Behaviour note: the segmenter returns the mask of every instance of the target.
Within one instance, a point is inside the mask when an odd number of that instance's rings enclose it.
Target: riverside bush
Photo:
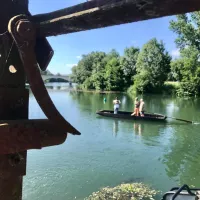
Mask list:
[[[154,190],[153,190],[149,187],[148,186],[141,183],[133,183],[131,184],[122,184],[113,188],[107,187],[101,189],[100,191],[92,193],[93,194],[86,198],[84,199],[86,200],[128,200],[154,200],[155,195],[159,192]]]

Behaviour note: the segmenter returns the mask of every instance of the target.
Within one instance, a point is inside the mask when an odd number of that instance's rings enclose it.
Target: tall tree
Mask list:
[[[173,63],[172,66],[172,71],[174,67],[176,70],[180,68],[179,73],[181,76],[181,83],[179,92],[178,90],[179,95],[199,95],[200,93],[200,64],[199,60],[200,54],[200,30],[199,32],[200,26],[200,12],[195,12],[193,13],[180,15],[176,16],[177,20],[172,20],[170,23],[170,29],[177,34],[177,38],[175,42],[176,42],[178,48],[180,48],[181,56],[180,60]]]
[[[173,32],[177,34],[178,36],[175,42],[176,42],[178,48],[182,49],[181,50],[189,46],[191,46],[194,48],[195,48],[200,51],[200,30],[199,32],[200,24],[200,12],[193,12],[195,13],[188,14],[184,14],[176,16],[177,20],[172,20],[170,23],[170,28]]]
[[[171,71],[169,75],[170,75],[169,79],[171,79],[173,81],[182,81],[183,76],[182,75],[182,70],[184,66],[184,61],[181,59],[177,59],[173,61],[172,61],[170,65],[171,67]]]
[[[126,48],[124,51],[124,56],[121,58],[120,63],[122,67],[124,74],[125,83],[125,87],[128,88],[133,82],[133,77],[136,73],[136,64],[139,52],[139,48],[131,47],[130,48]]]
[[[92,86],[93,85],[88,82],[92,79],[90,78],[93,75],[91,74],[97,73],[103,69],[105,64],[102,62],[106,55],[104,52],[91,52],[90,54],[84,55],[83,55],[81,60],[79,61],[78,65],[72,68],[72,80],[79,84],[83,84],[86,80],[86,82],[88,86]]]
[[[120,64],[119,59],[115,57],[114,57],[108,61],[106,65],[105,70],[106,89],[110,91],[123,91],[124,87],[123,71]]]
[[[136,68],[137,74],[134,78],[135,81],[134,84],[137,91],[143,93],[154,92],[162,88],[170,70],[170,64],[171,58],[168,53],[165,49],[163,42],[159,42],[154,38],[144,45],[141,51],[138,56],[138,59],[136,64]]]

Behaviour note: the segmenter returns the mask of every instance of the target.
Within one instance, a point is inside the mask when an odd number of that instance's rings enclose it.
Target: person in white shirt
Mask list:
[[[119,101],[117,96],[114,101],[113,99],[114,109],[114,114],[117,114],[121,103],[120,100]]]

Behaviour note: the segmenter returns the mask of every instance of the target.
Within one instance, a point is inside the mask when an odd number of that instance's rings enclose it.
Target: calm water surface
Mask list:
[[[57,108],[63,116],[81,132],[82,136],[75,136],[69,135],[65,143],[59,146],[45,148],[41,150],[32,150],[28,152],[27,174],[24,180],[23,200],[71,200],[75,199],[82,200],[93,192],[98,191],[101,187],[110,186],[115,186],[124,182],[143,182],[161,191],[167,191],[172,187],[186,183],[200,188],[200,125],[196,124],[188,124],[181,122],[170,120],[166,123],[150,122],[137,122],[111,119],[98,116],[94,113],[99,109],[113,109],[112,101],[116,94],[97,94],[72,92],[65,90],[65,87],[55,87],[48,90],[51,97]],[[146,104],[146,110],[153,112],[200,122],[200,100],[190,100],[178,99],[165,96],[143,96]],[[30,118],[46,118],[34,98],[31,94],[30,99]],[[121,110],[133,110],[132,99],[125,94],[118,95],[122,102]],[[107,101],[104,105],[103,98],[107,97]]]

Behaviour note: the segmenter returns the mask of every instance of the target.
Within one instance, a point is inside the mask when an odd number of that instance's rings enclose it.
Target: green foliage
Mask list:
[[[122,91],[124,86],[123,73],[123,71],[118,58],[114,57],[112,59],[108,61],[105,68],[106,74],[105,72],[106,86],[106,90],[111,91]]]
[[[180,83],[178,82],[165,82],[163,88],[163,94],[176,95],[177,93],[177,91],[180,87]]]
[[[163,86],[165,81],[167,80],[168,74],[170,71],[170,64],[171,58],[168,53],[165,49],[163,42],[159,42],[155,39],[151,39],[148,43],[144,45],[141,51],[138,56],[138,59],[136,65],[136,69],[137,73],[134,78],[134,84],[137,91],[137,92],[142,93],[146,93],[159,92]]]
[[[195,96],[195,97],[199,95],[200,91],[199,90],[199,83],[186,82],[182,82],[176,92],[177,92],[177,96],[182,97],[190,97]]]
[[[178,35],[178,37],[175,41],[178,47],[178,48],[183,49],[187,48],[189,46],[195,47],[198,50],[200,50],[200,34],[199,30],[200,24],[200,12],[195,12],[190,14],[186,14],[178,15],[176,21],[172,20],[170,23],[170,29]]]
[[[169,75],[171,77],[167,77],[170,79],[168,80],[177,81],[181,81],[183,77],[182,76],[181,70],[183,69],[184,65],[184,64],[183,60],[179,59],[172,61],[170,65],[171,67],[171,71]]]
[[[87,89],[85,90],[90,89],[95,89],[93,84],[92,79],[93,78],[90,77],[86,78],[86,79],[81,86],[82,89]]]
[[[175,61],[171,64],[171,69],[174,74],[174,76],[178,81],[178,78],[181,82],[180,87],[177,91],[177,95],[180,96],[196,96],[200,94],[200,64],[199,60],[200,42],[200,34],[199,30],[200,26],[200,12],[193,12],[195,13],[181,15],[177,16],[177,20],[175,21],[171,21],[170,23],[170,27],[172,31],[176,33],[179,36],[176,40],[177,47],[181,49],[181,58]]]
[[[191,47],[191,46],[184,49],[181,51],[181,55],[179,59],[172,62],[171,65],[171,70],[174,74],[174,78],[177,80],[181,81],[180,87],[178,88],[177,93],[178,96],[198,96],[200,93],[200,70],[199,53],[198,51],[195,47]]]
[[[136,64],[138,57],[139,52],[139,48],[131,47],[130,48],[126,48],[124,51],[124,56],[122,56],[120,60],[120,64],[123,70],[124,76],[124,83],[126,88],[128,88],[133,82],[133,76],[136,75]]]
[[[101,72],[101,71],[104,67],[105,63],[103,61],[106,55],[104,52],[93,52],[87,55],[83,55],[81,60],[79,61],[78,65],[73,67],[72,70],[72,77],[71,77],[73,81],[79,84],[83,84],[84,83],[85,86],[89,85],[89,86],[93,83],[89,84],[88,80],[89,81],[93,79],[87,79],[95,73]],[[86,80],[86,83],[83,82],[85,82]]]
[[[157,191],[153,190],[147,186],[141,183],[135,183],[131,184],[122,184],[118,186],[113,188],[107,187],[101,189],[100,191],[96,192],[95,192],[87,198],[84,199],[87,200],[129,200],[154,200],[155,195],[158,193]]]
[[[132,97],[136,96],[137,95],[137,91],[136,90],[135,85],[130,86],[127,90],[127,93]]]
[[[106,55],[104,52],[93,52],[87,55],[84,55],[82,59],[78,64],[78,65],[72,68],[72,76],[71,76],[73,81],[81,85],[81,88],[86,89],[106,90],[113,91],[122,91],[124,88],[124,81],[123,70],[120,64],[120,57],[119,53],[115,50],[114,49]]]
[[[73,66],[71,78],[74,82],[78,83],[79,87],[86,90],[89,89],[115,91],[122,91],[127,90],[129,94],[134,95],[137,93],[159,93],[176,94],[179,96],[196,96],[200,95],[200,30],[200,12],[189,13],[191,14],[178,15],[176,20],[172,20],[170,23],[170,29],[177,34],[176,44],[180,51],[180,58],[172,61],[162,41],[158,42],[155,38],[146,43],[141,50],[138,48],[132,47],[124,49],[124,55],[120,56],[118,52],[113,49],[109,53],[99,52],[92,52],[86,55],[83,55],[77,66]],[[166,85],[165,82],[170,80],[181,83],[177,86],[168,83]]]

